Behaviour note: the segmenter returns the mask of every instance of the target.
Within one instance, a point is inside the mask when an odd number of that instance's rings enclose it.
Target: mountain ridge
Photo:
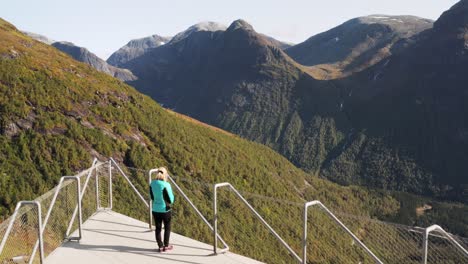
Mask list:
[[[115,67],[109,64],[85,48],[77,46],[70,42],[62,41],[51,43],[51,46],[55,47],[61,51],[66,53],[73,57],[74,59],[79,61],[84,62],[99,71],[106,73],[123,81],[131,81],[137,78],[128,70]]]
[[[56,41],[42,35],[30,32],[24,31],[20,31],[33,39],[54,47],[66,53],[71,56],[75,59],[79,61],[84,62],[96,69],[102,72],[106,73],[123,81],[130,81],[136,78],[129,70],[125,69],[121,69],[113,66],[109,64],[87,49],[86,48],[77,46],[71,42],[65,41]]]
[[[411,16],[371,15],[352,19],[347,21],[342,24],[331,29],[313,36],[303,42],[286,49],[286,53],[299,63],[312,68],[309,69],[316,78],[327,79],[335,79],[348,76],[352,74],[363,70],[385,59],[393,53],[398,52],[398,49],[416,35],[423,31],[432,27],[432,20]]]

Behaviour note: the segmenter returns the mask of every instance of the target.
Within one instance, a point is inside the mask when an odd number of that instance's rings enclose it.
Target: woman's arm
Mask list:
[[[169,184],[165,187],[167,188],[164,188],[163,193],[164,201],[165,199],[166,203],[173,204],[175,199],[172,190],[172,188]]]

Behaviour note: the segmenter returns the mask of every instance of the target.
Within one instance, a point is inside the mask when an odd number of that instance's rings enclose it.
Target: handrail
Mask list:
[[[78,213],[78,217],[79,219],[78,224],[79,236],[75,238],[69,238],[70,240],[72,239],[81,240],[82,236],[82,217],[81,202],[81,198],[80,194],[81,194],[80,188],[81,190],[80,178],[77,176],[63,176],[62,178],[61,176],[59,183],[56,187],[56,190],[53,197],[46,216],[43,222],[43,224],[41,228],[41,235],[44,231],[47,225],[49,218],[54,207],[55,203],[64,181],[67,180],[75,180],[77,183],[77,193]],[[30,264],[31,264],[34,258],[37,251],[37,249],[41,241],[37,241],[33,249],[29,263]]]
[[[352,237],[354,241],[358,243],[376,262],[376,263],[383,264],[383,263],[367,246],[348,229],[330,210],[318,200],[314,200],[316,201],[311,201],[304,204],[304,210],[303,243],[303,251],[302,264],[306,264],[307,258],[307,236],[308,214],[308,207],[312,206],[317,205],[324,209],[327,214],[342,228]]]
[[[112,161],[109,160],[109,169],[108,167],[109,179],[108,185],[109,191],[109,209],[112,210],[113,208],[113,186],[112,169]]]
[[[1,254],[11,231],[19,210],[23,205],[33,205],[37,207],[38,215],[38,239],[39,243],[40,259],[40,263],[43,264],[44,262],[44,255],[43,236],[42,221],[42,217],[41,204],[37,201],[20,201],[17,205],[12,216],[11,215],[10,221],[5,234],[1,242],[0,247],[0,256]],[[32,255],[29,263],[31,263],[34,257]]]
[[[462,246],[448,233],[441,227],[438,225],[433,225],[428,227],[424,230],[423,245],[423,258],[422,262],[423,264],[427,264],[428,250],[428,240],[430,233],[436,231],[443,235],[445,237],[456,247],[467,257],[468,257],[468,251]]]
[[[116,167],[121,174],[127,181],[132,188],[136,193],[141,200],[142,200],[146,207],[150,207],[148,203],[136,188],[132,183],[128,177],[123,171],[114,159],[111,156],[110,160],[112,164],[113,162],[115,166],[116,164]]]
[[[217,254],[217,239],[218,235],[217,230],[217,220],[218,216],[217,209],[217,189],[221,187],[229,187],[246,205],[251,211],[261,222],[265,226],[283,245],[298,262],[302,263],[303,261],[294,250],[290,247],[262,217],[248,202],[229,182],[225,182],[223,183],[219,183],[214,185],[214,197],[213,201],[214,217],[213,222],[214,230],[213,228],[214,242],[213,249],[215,254]]]
[[[84,195],[87,188],[88,187],[88,183],[91,177],[93,170],[95,170],[100,164],[98,164],[98,160],[99,159],[95,158],[92,163],[92,165],[89,169],[88,176],[87,174],[86,179],[82,191],[81,189],[80,200],[83,200]],[[69,235],[78,211],[78,204],[75,208],[68,226],[66,233],[67,237]]]
[[[181,194],[184,199],[185,199],[203,221],[210,229],[212,231],[214,231],[214,228],[193,203],[190,199],[178,185],[169,174],[168,178],[174,186]],[[229,251],[229,247],[227,244],[219,234],[218,237],[223,244],[225,248],[224,247],[223,251]],[[158,170],[156,169],[151,169],[148,174],[149,174],[149,184],[151,185],[152,178],[151,177],[152,173],[156,172]],[[152,203],[151,199],[149,199],[150,207],[150,229],[152,228],[152,224],[151,217],[152,208],[151,203]]]

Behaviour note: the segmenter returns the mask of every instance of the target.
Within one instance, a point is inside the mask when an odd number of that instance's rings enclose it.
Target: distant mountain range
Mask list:
[[[76,45],[70,42],[62,41],[55,41],[48,38],[42,35],[30,32],[22,32],[32,38],[49,45],[51,45],[65,53],[71,56],[76,60],[83,62],[91,66],[99,71],[106,73],[123,81],[131,81],[137,79],[129,70],[116,67],[109,64],[87,49],[83,47],[76,46]]]
[[[355,19],[327,32],[312,37],[303,43],[283,50],[243,20],[237,20],[226,29],[217,27],[186,32],[163,45],[154,48],[121,66],[131,70],[139,79],[129,83],[169,108],[270,146],[304,169],[343,184],[359,184],[387,189],[406,191],[451,199],[468,201],[468,156],[465,150],[468,149],[465,115],[466,111],[466,54],[468,47],[466,34],[468,11],[464,0],[445,13],[434,24],[430,20],[407,16],[376,15]]]

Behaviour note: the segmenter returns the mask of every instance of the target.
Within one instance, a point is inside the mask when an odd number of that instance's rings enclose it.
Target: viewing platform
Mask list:
[[[83,224],[83,237],[79,242],[73,241],[67,242],[55,250],[45,259],[45,263],[50,264],[61,264],[66,263],[70,264],[95,263],[107,264],[130,263],[148,264],[161,263],[177,263],[200,264],[220,263],[227,264],[258,264],[263,263],[229,252],[223,254],[213,255],[213,246],[179,235],[175,233],[171,233],[171,239],[170,243],[175,246],[173,250],[160,253],[157,249],[157,245],[154,232],[148,229],[148,224],[121,214],[108,210],[103,210],[96,213]],[[173,224],[178,225],[175,221]]]

